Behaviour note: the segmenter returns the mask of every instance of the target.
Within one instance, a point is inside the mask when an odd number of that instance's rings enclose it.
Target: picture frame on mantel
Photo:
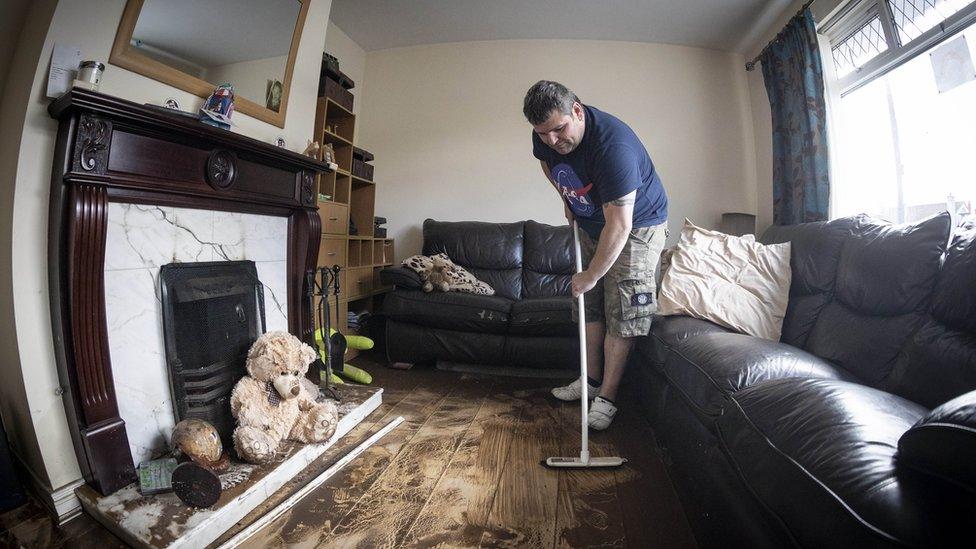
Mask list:
[[[122,15],[109,58],[109,63],[134,72],[206,99],[220,82],[211,82],[150,57],[140,52],[133,44],[133,35],[140,15],[147,0],[128,0]],[[252,117],[280,128],[284,128],[296,56],[306,18],[310,0],[295,0],[300,6],[295,27],[292,35],[283,77],[281,81],[282,89],[279,108],[276,112],[265,105],[264,97],[249,99],[238,94],[235,100],[235,110]],[[232,18],[228,13],[227,24],[234,25]],[[244,18],[254,14],[241,13]]]

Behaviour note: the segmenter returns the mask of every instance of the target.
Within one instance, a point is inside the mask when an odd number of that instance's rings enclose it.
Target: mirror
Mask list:
[[[235,110],[283,128],[296,53],[307,10],[307,0],[128,0],[108,62],[206,98],[217,85],[228,83],[234,86]]]

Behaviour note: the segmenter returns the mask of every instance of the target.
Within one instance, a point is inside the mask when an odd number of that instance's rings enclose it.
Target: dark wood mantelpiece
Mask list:
[[[49,105],[49,114],[60,121],[52,177],[49,229],[49,280],[54,343],[68,420],[80,466],[87,481],[105,496],[137,479],[124,422],[119,416],[108,345],[103,274],[109,202],[151,204],[288,217],[287,267],[289,331],[305,339],[313,325],[303,304],[305,271],[315,268],[321,232],[314,176],[329,169],[324,163],[257,140],[111,96],[75,88]]]

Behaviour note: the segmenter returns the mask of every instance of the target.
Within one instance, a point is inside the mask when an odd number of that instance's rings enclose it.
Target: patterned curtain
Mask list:
[[[773,142],[773,177],[774,225],[786,225],[828,219],[829,191],[830,187],[826,123],[825,88],[813,16],[808,8],[801,13],[793,18],[760,57],[765,84],[772,112]]]

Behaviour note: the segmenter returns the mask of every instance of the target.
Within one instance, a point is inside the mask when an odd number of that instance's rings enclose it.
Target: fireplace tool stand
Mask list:
[[[306,272],[306,306],[309,318],[314,322],[312,328],[309,332],[307,343],[315,349],[317,357],[312,366],[318,371],[320,388],[328,396],[337,401],[341,401],[341,395],[337,387],[333,382],[333,363],[337,354],[340,365],[345,351],[345,338],[337,332],[335,338],[331,337],[331,325],[329,301],[329,290],[332,289],[335,299],[335,309],[338,315],[340,290],[339,275],[341,268],[338,264],[330,268],[324,266]],[[322,353],[316,340],[316,330],[321,330],[321,338],[325,351],[325,361],[321,359]],[[317,307],[315,303],[316,296],[319,300]]]

